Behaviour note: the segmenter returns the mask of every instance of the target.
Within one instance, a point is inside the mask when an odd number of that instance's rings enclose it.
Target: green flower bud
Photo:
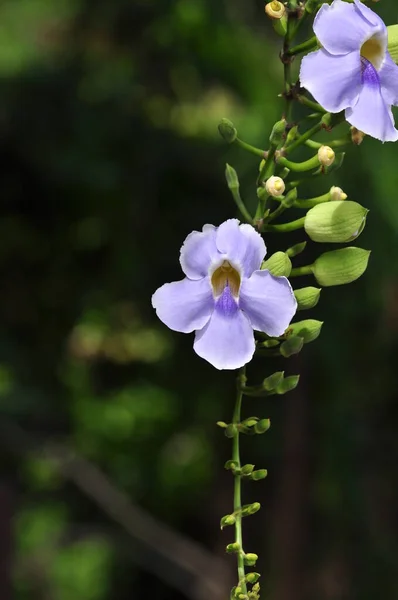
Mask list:
[[[237,131],[233,124],[229,119],[223,118],[218,125],[218,129],[221,136],[228,144],[234,142],[237,136]]]
[[[270,176],[265,183],[265,188],[269,195],[275,197],[283,195],[285,188],[285,184],[282,178],[275,176]]]
[[[253,472],[251,475],[251,479],[255,481],[257,481],[266,478],[268,473],[266,469],[262,469],[254,471]]]
[[[323,323],[324,322],[312,319],[308,319],[302,321],[290,324],[288,330],[287,328],[286,334],[293,337],[300,336],[305,344],[313,341],[319,337]],[[288,341],[292,338],[289,337],[287,341]]]
[[[247,566],[255,566],[256,562],[258,559],[258,555],[253,553],[249,553],[244,555],[244,564]]]
[[[286,146],[287,146],[295,140],[298,135],[298,126],[296,125],[292,127],[291,128],[288,133],[286,139]]]
[[[232,424],[228,424],[224,432],[225,436],[229,438],[233,438],[237,432],[237,428],[236,425],[231,423]]]
[[[225,172],[225,176],[229,189],[232,190],[239,189],[239,181],[237,173],[235,169],[227,163],[226,166]]]
[[[241,469],[241,474],[244,476],[249,476],[253,472],[255,465],[251,464],[245,464]]]
[[[275,347],[279,345],[279,341],[275,339],[268,339],[270,340],[265,340],[261,345],[266,348],[271,348]]]
[[[365,227],[368,210],[356,202],[339,200],[341,201],[328,202],[316,205],[309,210],[305,218],[304,228],[309,237],[316,242],[321,242],[344,243],[352,240],[358,237]]]
[[[312,267],[313,274],[319,284],[326,287],[330,286],[347,284],[359,278],[365,271],[367,267],[370,254],[370,251],[354,247],[350,247],[325,253],[318,257]]]
[[[219,421],[215,424],[221,428],[225,429],[226,427],[227,429],[227,423],[226,423],[222,421]]]
[[[318,302],[320,297],[321,289],[314,287],[307,287],[299,289],[293,291],[296,298],[298,305],[297,310],[305,310],[313,308]]]
[[[289,276],[292,268],[292,264],[288,255],[284,252],[279,251],[270,256],[270,258],[262,263],[261,269],[269,271],[272,275],[277,276]]]
[[[258,187],[257,190],[257,195],[258,199],[263,200],[265,200],[269,195],[265,187]]]
[[[227,526],[231,526],[235,524],[236,520],[235,516],[231,514],[232,515],[227,515],[223,516],[220,522],[220,529],[223,530],[223,528]]]
[[[234,472],[238,469],[239,465],[238,462],[237,462],[233,460],[229,460],[225,463],[224,467],[226,470],[230,470],[233,472]]]
[[[235,543],[228,544],[226,548],[226,552],[230,554],[239,553],[241,549],[240,544],[237,542],[233,542]]]
[[[394,62],[398,64],[398,24],[387,27],[388,37],[388,50]]]
[[[245,580],[246,578],[246,582],[252,584],[257,582],[261,575],[259,573],[253,572],[248,574],[247,573]]]
[[[285,133],[287,122],[284,118],[274,124],[273,128],[270,135],[269,140],[272,145],[276,147],[282,144],[284,135]]]
[[[286,254],[291,258],[294,257],[303,252],[307,244],[306,240],[305,242],[299,243],[286,250]]]
[[[293,336],[289,337],[286,341],[281,344],[280,349],[281,355],[287,358],[291,356],[299,353],[303,347],[304,341],[302,337],[297,336],[293,335]]]
[[[258,422],[259,418],[257,417],[249,417],[251,418],[246,418],[243,422],[242,420],[242,425],[246,427],[251,427],[255,425]]]
[[[255,502],[253,503],[242,506],[242,510],[241,513],[242,517],[245,517],[250,516],[254,514],[260,510],[261,506],[259,502]]]
[[[266,391],[271,391],[275,389],[281,382],[282,381],[284,376],[284,372],[280,372],[275,372],[275,373],[263,380],[263,386]]]
[[[270,428],[271,424],[270,419],[262,419],[254,426],[254,430],[256,434],[262,434],[266,432]]]
[[[300,376],[298,375],[294,375],[296,376],[291,376],[287,377],[275,388],[275,392],[279,395],[282,395],[296,388],[298,384]]]

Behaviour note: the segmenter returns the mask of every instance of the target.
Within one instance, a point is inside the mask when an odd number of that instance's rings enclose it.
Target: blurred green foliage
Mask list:
[[[39,450],[52,439],[96,464],[132,501],[221,558],[229,537],[218,530],[219,517],[231,509],[231,480],[221,467],[229,455],[229,443],[214,426],[217,419],[230,419],[235,375],[217,372],[192,353],[192,337],[171,333],[154,316],[149,297],[160,284],[181,277],[178,261],[179,246],[191,230],[235,215],[224,177],[225,161],[237,168],[245,199],[254,204],[257,161],[239,149],[225,146],[216,133],[220,117],[231,118],[244,139],[263,148],[273,122],[280,117],[281,66],[278,59],[278,42],[259,2],[192,0],[4,0],[0,6],[1,177],[0,262],[2,273],[0,355],[0,397],[2,418],[14,421],[38,442],[34,452],[10,436],[2,441],[3,487],[13,495],[13,599],[100,600],[150,596],[162,600],[180,597],[154,567],[157,559],[138,547],[132,556],[126,549],[133,541],[126,535],[122,543],[113,535],[123,528],[114,523]],[[246,413],[272,418],[272,429],[259,439],[244,440],[244,459],[270,471],[268,479],[244,489],[244,501],[260,501],[265,509],[247,521],[245,535],[251,550],[260,555],[264,597],[291,600],[397,597],[398,548],[396,515],[398,459],[396,385],[398,313],[398,219],[396,146],[366,139],[360,148],[350,150],[336,178],[304,191],[309,194],[324,193],[333,182],[371,210],[360,245],[373,251],[365,277],[349,287],[325,290],[312,316],[325,321],[321,337],[298,357],[280,365],[257,361],[249,369],[254,382],[279,368],[302,374],[299,388],[291,396],[243,407]],[[385,2],[376,7],[389,24],[397,17],[394,7]],[[312,243],[309,251],[315,257],[320,250]],[[273,252],[276,241],[270,237],[266,243]]]

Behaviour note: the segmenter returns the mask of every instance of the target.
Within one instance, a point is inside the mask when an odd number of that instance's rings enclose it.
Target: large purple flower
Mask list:
[[[336,113],[345,109],[346,120],[358,129],[382,141],[397,141],[398,132],[395,128],[391,107],[398,104],[398,69],[387,50],[387,28],[378,15],[358,0],[354,0],[355,5],[339,0],[334,0],[331,5],[323,4],[314,20],[314,31],[322,47],[319,51],[311,53],[303,59],[300,74],[301,83],[328,112]]]
[[[282,335],[296,311],[297,304],[291,287],[286,277],[275,277],[266,270],[259,270],[266,251],[264,241],[251,225],[239,224],[238,219],[229,219],[216,228],[212,225],[204,225],[202,232],[195,231],[188,235],[181,249],[180,258],[181,267],[186,276],[182,281],[165,284],[156,291],[152,298],[152,303],[160,319],[171,329],[185,333],[196,331],[194,346],[196,353],[219,369],[236,369],[251,361],[255,348],[253,330],[263,331],[272,337]]]

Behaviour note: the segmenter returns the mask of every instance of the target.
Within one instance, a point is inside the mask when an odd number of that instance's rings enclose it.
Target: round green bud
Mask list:
[[[272,255],[267,260],[262,263],[261,268],[263,270],[268,270],[272,275],[277,276],[283,276],[287,277],[291,274],[292,265],[291,261],[288,255],[284,252],[278,251]]]
[[[293,375],[295,376],[290,376],[285,378],[275,389],[275,391],[278,395],[282,395],[291,391],[297,387],[299,380],[300,376],[298,375]]]
[[[270,376],[263,380],[263,386],[266,391],[271,391],[275,389],[281,382],[282,381],[284,376],[284,372],[283,371],[281,372],[276,372],[274,373]]]
[[[269,140],[272,145],[275,146],[279,146],[283,141],[283,137],[285,133],[287,122],[285,119],[283,119],[275,123],[271,132]]]
[[[241,474],[244,476],[248,476],[252,473],[255,466],[256,465],[250,464],[245,464],[241,469]]]
[[[298,306],[298,310],[305,310],[313,308],[318,302],[320,297],[321,289],[314,287],[307,287],[299,289],[293,291],[296,298]]]
[[[235,424],[228,424],[224,432],[225,436],[229,438],[233,438],[237,432],[237,428]]]
[[[256,434],[262,434],[266,432],[270,428],[271,424],[270,419],[266,418],[268,419],[262,419],[254,426],[254,430]]]
[[[365,271],[369,262],[370,251],[354,247],[350,247],[325,253],[318,257],[312,266],[313,273],[318,283],[324,287],[347,284],[359,278]]]
[[[261,575],[259,573],[253,572],[246,575],[246,582],[252,584],[257,582]]]
[[[313,341],[319,337],[323,323],[324,322],[313,319],[309,319],[301,321],[295,323],[291,323],[286,331],[285,335],[294,337],[299,336],[302,338],[304,343],[308,343]],[[290,338],[289,336],[287,342]]]
[[[231,121],[225,118],[222,118],[218,126],[218,129],[221,136],[227,143],[233,143],[237,136],[237,131],[235,127]]]
[[[365,227],[368,210],[356,202],[339,200],[341,201],[328,202],[316,205],[309,210],[305,218],[304,228],[309,237],[316,242],[320,242],[343,243],[351,241],[359,236]]]
[[[253,553],[249,553],[244,555],[244,562],[246,566],[255,566],[256,562],[258,559],[258,555]]]
[[[235,516],[232,513],[231,515],[227,515],[223,516],[220,522],[220,527],[222,531],[225,526],[231,526],[235,524],[236,520]]]
[[[255,481],[257,481],[266,478],[268,473],[266,469],[262,469],[254,471],[253,472],[251,475],[251,479]]]
[[[226,552],[230,554],[232,554],[240,552],[241,548],[239,543],[237,542],[233,542],[235,543],[228,544],[226,547]]]

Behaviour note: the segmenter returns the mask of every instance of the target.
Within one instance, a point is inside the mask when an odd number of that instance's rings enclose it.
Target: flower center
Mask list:
[[[239,274],[233,266],[225,259],[221,266],[216,269],[212,275],[211,280],[211,284],[213,289],[213,293],[216,298],[223,294],[225,288],[228,286],[233,296],[238,298],[241,280],[241,279]]]
[[[373,36],[365,42],[361,47],[360,51],[360,55],[367,60],[374,66],[376,70],[379,70],[382,65],[385,55],[385,45],[381,39],[377,36]]]

